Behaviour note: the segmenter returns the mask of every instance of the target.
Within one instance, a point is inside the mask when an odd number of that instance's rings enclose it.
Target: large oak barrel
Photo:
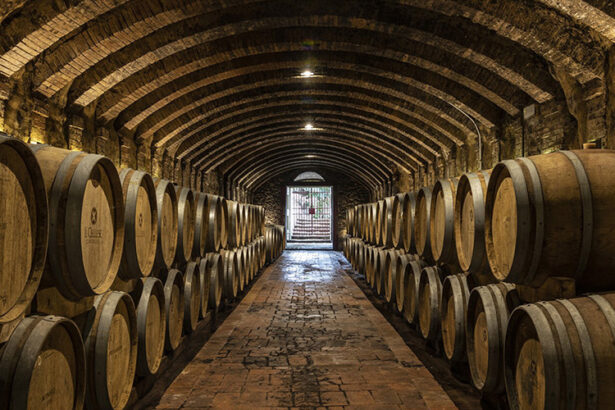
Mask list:
[[[220,200],[220,197],[207,194],[207,211],[208,217],[207,232],[207,236],[205,244],[205,252],[218,252],[222,245],[222,239],[225,235],[226,225],[223,213],[223,204]]]
[[[511,409],[612,409],[615,402],[615,390],[612,385],[615,372],[615,294],[609,293],[573,299],[539,303],[520,306],[512,314],[509,320],[505,346],[505,377],[507,393]]]
[[[410,278],[409,277],[412,268],[409,266],[410,262],[419,262],[417,255],[405,254],[397,258],[395,281],[394,285],[395,289],[395,302],[397,309],[400,313],[404,311],[404,305],[407,282]],[[416,268],[420,276],[420,271],[422,268],[419,263]]]
[[[383,245],[382,238],[383,221],[385,212],[386,212],[385,207],[385,200],[380,200],[375,203],[376,207],[374,225],[374,236],[373,241],[378,245]]]
[[[132,298],[127,293],[112,291],[96,297],[94,308],[90,313],[82,333],[84,338],[86,357],[87,380],[86,387],[86,407],[98,409],[124,409],[128,403],[136,370],[138,341],[136,312]]]
[[[136,310],[138,339],[137,374],[142,377],[148,376],[156,374],[160,366],[164,351],[166,321],[164,288],[162,283],[159,279],[152,277],[139,279],[136,290],[132,293],[133,299],[138,301]]]
[[[473,385],[480,391],[486,393],[504,393],[504,363],[503,359],[504,349],[504,341],[509,314],[520,302],[514,285],[502,282],[495,284],[477,287],[471,291],[467,310],[466,337],[466,344],[468,360]]]
[[[12,321],[21,316],[34,296],[41,279],[46,260],[49,217],[45,185],[39,164],[28,146],[19,140],[8,138],[6,134],[0,133],[0,324]]]
[[[433,257],[436,262],[452,265],[457,265],[457,258],[454,229],[454,212],[455,198],[458,182],[457,178],[439,179],[433,187],[430,214],[430,245]]]
[[[226,210],[227,218],[227,227],[228,239],[227,243],[229,247],[236,247],[240,245],[241,239],[240,216],[238,205],[239,205],[236,201],[228,200],[228,198],[225,202],[227,211]]]
[[[119,272],[120,276],[126,280],[149,276],[154,266],[158,232],[158,217],[156,191],[153,180],[150,175],[144,172],[127,168],[122,170],[119,175],[122,186],[125,207],[124,218],[124,243],[123,254]]]
[[[428,267],[423,268],[419,283],[419,305],[418,309],[419,323],[421,333],[426,340],[431,341],[435,341],[441,336],[440,327],[440,306],[442,290],[442,284],[441,279],[442,273],[437,266]]]
[[[238,284],[239,286],[239,292],[243,291],[247,281],[246,278],[246,260],[245,247],[242,246],[236,249],[235,252],[237,260],[237,264],[238,268],[237,273],[239,280]]]
[[[346,219],[345,224],[348,236],[349,235],[354,236],[355,232],[355,209],[356,208],[352,207],[347,209],[346,214]]]
[[[374,260],[373,258],[374,267],[373,282],[372,287],[378,295],[382,295],[383,287],[383,278],[385,274],[386,262],[386,250],[382,247],[378,247],[374,252]]]
[[[380,241],[383,246],[389,248],[394,246],[393,239],[393,213],[395,205],[394,204],[396,197],[386,197],[382,202],[381,209],[381,218]]]
[[[480,171],[476,173],[466,173],[460,177],[455,198],[455,215],[454,219],[455,241],[459,266],[465,272],[469,272],[477,284],[484,285],[496,282],[489,266],[485,244],[485,201],[489,179],[490,171]]]
[[[186,334],[192,333],[197,328],[201,306],[201,290],[199,265],[195,262],[188,262],[184,275],[184,318],[183,322],[184,330]]]
[[[223,289],[223,284],[224,262],[222,256],[218,253],[209,253],[206,257],[208,271],[210,275],[209,293],[208,304],[209,308],[217,311],[221,304],[222,293]],[[205,309],[202,305],[202,314],[205,315]]]
[[[260,250],[259,255],[260,253],[260,258],[259,269],[264,267],[266,263],[267,256],[266,251],[266,241],[264,236],[260,236],[258,239]]]
[[[549,276],[576,278],[577,289],[581,292],[596,290],[609,290],[615,288],[615,275],[604,274],[615,267],[615,243],[612,239],[615,222],[612,206],[615,201],[615,152],[606,150],[585,150],[581,151],[565,151],[500,162],[493,170],[488,188],[486,204],[486,243],[489,262],[494,275],[500,280],[539,287]]]
[[[368,204],[368,233],[367,235],[369,243],[374,245],[378,245],[378,239],[377,232],[379,232],[379,226],[377,226],[378,208],[378,202]]]
[[[404,217],[403,210],[404,212],[405,201],[408,200],[408,193],[401,193],[394,196],[392,214],[392,245],[397,248],[403,248],[403,221]]]
[[[186,263],[191,259],[193,248],[195,232],[195,204],[193,192],[187,188],[179,186],[175,186],[177,197],[178,195],[178,235],[176,256],[175,261],[178,267],[184,267]]]
[[[416,252],[416,242],[414,234],[415,215],[416,207],[416,201],[417,193],[408,193],[404,198],[402,213],[401,234],[401,238],[403,242],[403,248],[405,252],[415,254]]]
[[[231,250],[222,250],[221,253],[224,263],[224,268],[222,277],[223,297],[230,299],[237,297],[239,286],[239,272],[238,274],[239,267],[237,255],[235,251]]]
[[[206,244],[208,239],[209,227],[209,219],[210,211],[209,213],[208,195],[200,192],[194,192],[195,217],[194,222],[194,239],[192,247],[192,258],[194,259],[204,257],[206,250]]]
[[[210,263],[207,257],[203,257],[197,262],[200,276],[199,278],[200,290],[200,304],[199,317],[203,318],[206,316],[209,305],[210,292],[211,282],[211,270]]]
[[[398,263],[400,258],[412,258],[412,256],[403,254],[400,250],[395,249],[391,249],[387,251],[387,261],[385,262],[385,266],[386,272],[384,280],[384,287],[385,301],[390,302],[395,301],[396,296],[395,291],[395,287]]]
[[[160,270],[166,271],[171,268],[175,257],[177,247],[178,235],[178,203],[175,190],[171,182],[163,179],[155,179],[154,184],[156,189],[156,193],[158,214],[158,231],[156,255],[156,267]]]
[[[69,409],[78,410],[83,408],[86,379],[86,373],[84,346],[79,329],[71,320],[56,316],[32,316],[22,319],[3,348],[0,361],[0,409]]]
[[[217,196],[218,205],[219,209],[220,223],[220,236],[219,234],[220,242],[220,248],[226,248],[229,243],[228,236],[229,238],[229,223],[228,210],[225,197]]]
[[[242,203],[238,203],[237,206],[238,223],[238,227],[239,231],[238,230],[239,237],[238,246],[242,246],[245,245],[247,233],[246,224],[247,226],[246,209],[246,205]]]
[[[470,291],[466,274],[457,274],[446,276],[442,284],[441,313],[441,322],[442,338],[445,356],[449,361],[454,363],[467,361],[465,328],[466,326],[466,315]]]
[[[419,255],[428,263],[433,263],[434,261],[431,246],[431,234],[430,230],[432,189],[428,187],[423,187],[418,193],[416,201],[415,217],[414,222],[414,235],[416,250]]]
[[[410,261],[403,273],[404,282],[403,285],[404,290],[403,305],[403,315],[407,322],[418,326],[419,321],[419,287],[422,270],[424,269],[425,265],[423,261]]]
[[[179,345],[181,341],[184,316],[184,283],[182,273],[174,268],[168,271],[164,287],[166,324],[165,335],[165,350],[169,352],[174,351]]]
[[[50,216],[49,242],[47,258],[49,267],[43,281],[52,283],[66,298],[75,300],[88,296],[104,293],[110,288],[117,275],[123,251],[124,240],[124,208],[121,183],[114,164],[106,157],[61,149],[43,145],[37,145],[32,147],[41,168],[47,192]]]

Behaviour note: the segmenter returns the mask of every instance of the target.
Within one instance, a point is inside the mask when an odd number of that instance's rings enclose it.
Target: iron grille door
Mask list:
[[[288,200],[289,200],[287,213],[288,219],[288,240],[292,241],[309,242],[331,242],[332,214],[331,207],[331,187],[288,187]]]

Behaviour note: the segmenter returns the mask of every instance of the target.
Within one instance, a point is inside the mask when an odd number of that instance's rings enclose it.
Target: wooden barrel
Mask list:
[[[520,302],[514,285],[502,282],[495,284],[476,287],[471,291],[467,310],[466,337],[466,344],[468,360],[473,385],[481,392],[493,394],[504,392],[504,341],[509,314]]]
[[[184,332],[188,334],[192,333],[197,327],[201,310],[201,285],[200,281],[201,275],[199,269],[199,265],[195,262],[188,262],[184,275],[184,318],[183,322]]]
[[[406,320],[407,321],[412,324],[418,325],[419,319],[419,288],[421,273],[425,265],[424,261],[410,261],[403,273],[403,286],[404,290],[403,305],[403,315]]]
[[[404,212],[405,202],[408,200],[409,196],[407,193],[400,193],[395,196],[393,201],[392,214],[392,245],[397,248],[403,248],[403,223],[404,217],[403,210]]]
[[[46,271],[44,281],[55,286],[68,299],[77,300],[85,296],[90,296],[104,293],[110,288],[117,274],[122,257],[124,241],[124,208],[121,183],[114,164],[106,157],[61,149],[43,145],[31,146],[41,167],[48,197],[50,222],[47,259],[49,267]]]
[[[194,192],[195,219],[194,220],[194,238],[192,246],[192,259],[200,258],[204,256],[206,252],[206,248],[209,230],[209,218],[210,214],[209,210],[208,197],[206,194],[199,192]]]
[[[123,254],[119,274],[122,279],[127,280],[149,276],[154,268],[158,231],[158,217],[156,191],[153,180],[150,175],[144,172],[127,168],[122,170],[119,175],[122,186],[125,207],[124,216],[124,241]]]
[[[23,314],[33,298],[39,286],[46,261],[49,214],[45,185],[39,164],[28,146],[19,140],[10,138],[0,131],[0,324],[15,320]]]
[[[394,285],[395,289],[395,297],[394,297],[397,310],[401,313],[404,311],[404,305],[407,282],[410,279],[409,276],[411,272],[410,262],[419,262],[416,268],[419,274],[421,269],[420,260],[417,255],[406,254],[402,254],[397,258],[396,267],[396,272]]]
[[[379,233],[379,227],[377,227],[377,214],[378,206],[377,202],[368,204],[368,230],[367,235],[369,243],[373,245],[377,245],[378,243],[377,230]]]
[[[438,267],[434,266],[428,266],[423,269],[419,283],[419,304],[418,308],[419,324],[421,333],[426,340],[431,341],[436,341],[440,336],[440,306],[442,290],[442,286],[441,277],[442,273]]]
[[[376,208],[374,226],[374,242],[379,245],[383,245],[383,236],[382,238],[383,222],[384,216],[386,212],[385,205],[385,200],[380,200],[376,202]]]
[[[244,246],[246,242],[247,230],[246,205],[242,203],[238,203],[237,208],[239,236],[238,246]]]
[[[450,362],[455,363],[463,362],[467,361],[466,346],[466,337],[465,333],[466,325],[466,315],[469,297],[469,288],[466,273],[446,276],[442,285],[441,314],[441,322],[442,338],[445,356]]]
[[[484,285],[496,282],[489,266],[485,244],[485,201],[489,179],[490,171],[480,171],[476,173],[466,173],[460,177],[455,198],[455,215],[454,219],[455,241],[459,266],[465,272],[470,272],[475,282],[479,285]]]
[[[222,203],[219,197],[210,194],[206,195],[207,201],[207,232],[205,244],[205,252],[217,252],[221,248],[222,238],[226,233],[222,232],[226,229],[226,225],[223,221],[223,216]]]
[[[229,247],[236,247],[240,245],[241,238],[240,217],[238,207],[238,202],[230,200],[226,200],[225,203],[226,205],[228,222],[227,223],[228,241],[227,243]]]
[[[134,300],[138,300],[136,311],[138,340],[137,373],[140,377],[155,375],[159,368],[164,352],[165,330],[166,324],[164,287],[159,279],[152,277],[139,279],[137,288],[132,294]]]
[[[259,268],[258,265],[258,248],[256,242],[252,242],[249,246],[249,250],[250,272],[250,282],[253,281],[257,274]]]
[[[386,271],[383,283],[384,287],[385,300],[388,302],[394,302],[396,297],[395,291],[395,287],[397,270],[398,262],[399,258],[410,258],[413,256],[403,254],[400,250],[394,249],[388,249],[386,259],[385,266]]]
[[[94,308],[90,313],[82,333],[84,338],[86,357],[87,382],[86,387],[86,406],[90,408],[113,409],[122,409],[126,407],[132,390],[132,386],[136,371],[138,340],[136,311],[132,298],[127,293],[111,291],[96,297]]]
[[[372,286],[378,295],[383,295],[384,288],[383,283],[384,277],[386,273],[387,254],[387,250],[381,247],[378,247],[374,254],[374,269],[373,282]]]
[[[239,275],[238,270],[239,270],[237,254],[232,250],[222,250],[221,253],[224,263],[224,268],[222,285],[223,289],[223,297],[230,299],[237,297],[239,286]]]
[[[84,347],[79,329],[71,320],[56,316],[32,316],[21,320],[3,349],[0,360],[0,409],[69,409],[78,410],[83,408],[86,379],[86,371]]]
[[[496,278],[514,283],[538,286],[551,276],[576,278],[577,288],[580,292],[615,289],[615,275],[603,274],[615,268],[615,242],[611,238],[615,225],[615,216],[612,211],[612,205],[615,201],[615,151],[591,149],[579,151],[565,151],[500,162],[494,169],[489,182],[486,203],[486,243],[489,262]]]
[[[458,178],[445,178],[437,181],[433,188],[430,206],[429,233],[430,231],[430,246],[434,260],[439,263],[457,265],[457,256],[454,229],[454,212],[455,198],[458,182]]]
[[[165,335],[165,349],[168,353],[174,351],[179,345],[181,341],[184,317],[184,282],[182,273],[174,268],[168,271],[164,287],[166,324]]]
[[[374,286],[374,283],[377,265],[377,259],[376,254],[381,249],[372,245],[369,245],[367,249],[366,262],[366,279],[369,285],[372,287]]]
[[[359,240],[357,247],[357,272],[363,275],[365,275],[366,271],[366,248],[365,244],[361,241]]]
[[[355,232],[355,209],[356,208],[352,207],[347,209],[346,214],[346,219],[345,223],[346,229],[348,235],[354,236]]]
[[[175,261],[178,267],[184,267],[187,262],[191,259],[195,233],[195,205],[193,192],[187,188],[179,186],[175,186],[177,197],[178,195],[178,237]]]
[[[612,409],[615,402],[615,390],[612,385],[615,368],[615,293],[585,297],[524,305],[514,311],[509,320],[505,346],[505,379],[507,393],[511,409]]]
[[[210,291],[211,283],[211,272],[210,263],[207,257],[204,257],[197,261],[200,276],[199,278],[200,290],[200,294],[201,300],[200,301],[199,318],[205,318],[208,310],[209,304]]]
[[[390,248],[394,246],[393,239],[393,211],[395,207],[396,196],[386,198],[382,201],[381,216],[381,239],[380,241],[383,246]]]
[[[228,226],[229,221],[227,204],[226,203],[226,199],[223,197],[217,196],[218,205],[219,209],[220,221],[220,236],[219,234],[220,242],[220,249],[226,248],[228,246],[229,224]]]
[[[417,253],[416,248],[416,242],[414,234],[415,215],[416,207],[416,201],[417,193],[408,193],[403,204],[402,212],[401,237],[403,241],[403,248],[405,252],[413,254]]]
[[[158,214],[158,231],[155,264],[158,270],[166,271],[171,268],[176,254],[178,235],[178,203],[175,190],[171,182],[163,179],[155,179],[154,184],[156,189],[156,193]]]
[[[224,262],[222,256],[218,253],[210,253],[206,255],[207,267],[210,279],[209,280],[209,294],[207,306],[202,305],[201,309],[202,315],[205,315],[205,310],[208,306],[215,311],[217,311],[221,304],[223,287]]]
[[[261,235],[258,239],[259,246],[260,250],[259,252],[260,258],[259,269],[263,268],[266,262],[266,256],[267,258],[266,251],[266,244],[265,237]]]
[[[430,230],[431,210],[431,206],[432,192],[430,187],[423,187],[417,194],[415,211],[414,228],[414,235],[416,251],[427,263],[434,263],[434,260],[431,247],[431,234]]]
[[[414,256],[410,254],[405,254],[400,250],[391,251],[391,263],[389,266],[389,272],[387,275],[388,280],[387,281],[385,290],[386,292],[387,301],[395,304],[400,313],[403,309],[403,287],[400,287],[404,280],[399,278],[408,262],[414,260]],[[401,289],[402,296],[398,296]],[[400,304],[400,298],[402,302]]]
[[[238,268],[237,273],[239,280],[239,292],[242,292],[247,282],[246,275],[246,260],[245,247],[242,246],[236,249],[235,251],[237,259]]]

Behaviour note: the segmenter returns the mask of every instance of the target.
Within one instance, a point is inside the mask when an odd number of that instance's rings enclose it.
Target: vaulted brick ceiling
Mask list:
[[[281,173],[317,166],[343,173],[372,189],[389,180],[396,169],[410,173],[462,147],[470,149],[476,145],[476,126],[486,135],[494,135],[503,118],[518,116],[525,106],[544,103],[562,95],[562,87],[554,74],[605,94],[607,87],[604,80],[606,53],[615,38],[615,6],[609,0],[497,0],[298,1],[212,0],[5,0],[0,12],[0,75],[10,79],[28,74],[33,93],[70,112],[93,116],[97,126],[113,127],[121,136],[165,152],[199,170],[219,169],[230,182],[252,190]],[[300,72],[312,69],[314,78],[301,78]],[[318,129],[307,132],[301,129],[309,121]]]

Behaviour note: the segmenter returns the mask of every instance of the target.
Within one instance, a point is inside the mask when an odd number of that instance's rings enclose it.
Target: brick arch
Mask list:
[[[326,142],[359,148],[367,151],[368,155],[379,156],[384,149],[387,160],[406,172],[410,172],[417,168],[406,157],[407,153],[389,142],[381,140],[361,134],[351,128],[337,124],[315,135],[311,135],[307,138],[304,131],[298,131],[296,125],[289,125],[287,120],[282,127],[279,122],[274,126],[262,127],[256,131],[242,134],[239,140],[230,139],[220,140],[210,145],[214,148],[210,150],[205,149],[201,155],[188,159],[195,167],[208,171],[222,165],[226,159],[225,155],[231,147],[234,153],[240,154],[246,152],[248,156],[253,148],[253,144],[256,140],[260,144],[265,145],[273,141],[277,143],[290,139]],[[352,137],[353,141],[349,141],[348,137]]]
[[[221,166],[221,172],[226,176],[232,178],[246,167],[256,167],[260,164],[268,162],[274,162],[278,157],[278,155],[289,155],[293,153],[303,153],[306,155],[331,152],[333,154],[341,153],[350,158],[355,158],[360,163],[364,165],[369,165],[369,170],[374,170],[382,177],[390,177],[392,167],[384,163],[386,156],[382,153],[378,153],[379,157],[367,152],[362,151],[355,146],[346,146],[333,144],[326,142],[303,141],[294,143],[289,146],[281,146],[275,142],[260,146],[239,158],[225,161],[230,164]]]
[[[250,175],[255,174],[260,170],[278,164],[289,164],[296,160],[301,160],[316,159],[329,161],[347,166],[353,166],[353,168],[359,170],[365,175],[369,176],[380,185],[391,178],[392,174],[391,170],[382,169],[373,169],[360,162],[355,153],[348,154],[340,151],[333,151],[316,147],[312,150],[303,147],[289,150],[282,150],[272,154],[270,158],[262,157],[255,159],[250,166],[238,168],[233,174],[225,174],[225,178],[235,180],[238,184]],[[309,158],[305,157],[310,153],[317,154],[317,158]]]
[[[298,159],[294,160],[288,160],[285,162],[264,169],[257,174],[252,173],[248,175],[246,180],[236,181],[237,186],[242,186],[249,190],[254,191],[258,186],[252,186],[263,180],[263,175],[269,175],[281,170],[288,171],[303,166],[326,165],[355,174],[363,171],[350,164],[343,163],[343,161],[335,162],[325,160],[315,159],[305,160],[307,159]],[[379,181],[374,181],[362,178],[370,187],[370,191],[373,192],[382,185]]]
[[[421,153],[437,154],[441,150],[451,149],[452,143],[445,144],[434,138],[418,126],[394,115],[357,104],[334,100],[324,100],[302,105],[300,100],[294,99],[280,99],[279,101],[271,100],[261,104],[248,102],[244,108],[232,111],[226,115],[209,114],[216,119],[197,123],[204,125],[197,127],[175,139],[173,144],[164,145],[172,153],[182,157],[201,141],[201,134],[210,137],[223,134],[223,130],[238,129],[245,124],[250,124],[262,117],[266,118],[271,115],[278,116],[286,111],[293,115],[301,115],[308,120],[311,113],[328,114],[337,116],[342,115],[355,118],[361,121],[368,121],[382,128],[386,127],[391,135],[405,136],[416,145]],[[409,144],[408,149],[415,149]],[[294,109],[290,104],[297,105]],[[344,113],[339,112],[343,109]]]
[[[216,62],[224,58],[224,52],[202,53],[198,50],[205,45],[200,45],[186,50],[166,49],[150,57],[139,57],[148,61],[141,63],[134,61],[97,77],[103,77],[97,80],[95,75],[83,75],[75,81],[70,100],[81,106],[86,105],[99,98],[103,100],[105,106],[105,94],[112,90],[112,95],[120,94],[125,95],[124,99],[135,101],[142,96],[144,92],[149,92],[168,83],[174,79],[209,65],[211,61]],[[423,46],[438,50],[441,55],[449,54],[458,60],[465,60],[508,82],[521,90],[538,102],[544,102],[552,98],[551,90],[553,81],[546,72],[541,78],[537,70],[519,73],[514,69],[486,55],[481,54],[470,48],[425,32],[405,27],[399,27],[396,34]],[[234,50],[232,57],[237,58],[240,53],[254,52],[251,46],[250,50]],[[161,62],[164,62],[164,72],[157,72]],[[123,108],[113,108],[110,115],[116,114]],[[109,99],[111,104],[117,101],[114,97]],[[176,55],[175,59],[169,58]],[[523,70],[522,65],[518,70]],[[203,58],[204,53],[207,57]]]
[[[225,88],[225,91],[210,94],[206,97],[197,100],[200,105],[191,112],[183,113],[166,119],[163,124],[159,124],[153,129],[146,133],[138,133],[139,137],[146,140],[153,137],[153,142],[158,146],[164,145],[178,133],[192,125],[208,117],[207,113],[211,110],[215,110],[215,104],[221,99],[230,99],[251,98],[250,94],[263,95],[279,92],[279,88],[290,88],[287,81],[273,79],[265,82],[233,87],[234,94],[229,94],[232,88]],[[436,124],[443,128],[456,128],[460,131],[445,134],[448,139],[458,144],[463,143],[464,139],[457,136],[460,132],[464,136],[472,132],[471,125],[465,125],[467,119],[457,112],[453,112],[449,115],[441,111],[439,106],[433,106],[421,101],[417,98],[405,94],[401,91],[390,88],[386,90],[373,86],[373,91],[385,97],[392,93],[391,98],[408,105],[408,111],[414,110],[417,115],[413,115],[426,123]],[[356,90],[356,86],[351,79],[333,79],[329,77],[326,83],[315,84],[313,89],[331,88],[353,87],[349,90]],[[360,87],[359,91],[368,93],[367,87]],[[301,88],[303,83],[296,81],[297,88]],[[440,141],[447,145],[451,142]],[[436,118],[439,113],[443,118]],[[272,91],[269,87],[276,87]],[[431,116],[428,120],[427,115]]]
[[[345,106],[362,109],[367,112],[383,117],[390,118],[410,128],[421,128],[420,134],[428,133],[427,140],[431,140],[440,147],[448,147],[454,144],[463,144],[468,134],[472,134],[472,130],[466,128],[462,130],[452,129],[444,123],[438,122],[439,118],[429,118],[417,114],[418,107],[412,107],[414,111],[402,106],[395,100],[389,100],[367,97],[363,94],[329,89],[303,89],[289,90],[273,92],[248,98],[241,95],[233,95],[231,99],[226,99],[207,108],[205,116],[195,118],[165,135],[167,143],[163,144],[170,152],[182,151],[181,144],[193,135],[204,132],[210,124],[209,118],[214,117],[218,121],[257,107],[275,107],[282,103],[306,105],[306,101],[310,103]]]
[[[271,179],[285,172],[299,173],[305,171],[313,171],[321,173],[324,170],[331,172],[339,173],[345,176],[351,180],[359,184],[371,195],[380,187],[378,185],[374,186],[352,174],[348,169],[336,164],[324,163],[316,163],[312,162],[310,163],[303,163],[288,165],[281,171],[275,173],[275,175],[265,175],[259,182],[259,184],[265,183]],[[256,191],[255,187],[248,188],[252,193]],[[247,187],[241,187],[245,189]]]
[[[224,144],[223,138],[227,138],[227,142],[232,145],[233,140],[254,130],[266,132],[275,127],[276,123],[288,121],[289,117],[300,117],[290,122],[294,124],[295,130],[299,130],[305,125],[305,119],[316,118],[315,124],[317,128],[322,128],[326,131],[341,126],[347,132],[358,138],[382,143],[388,146],[397,146],[405,153],[408,163],[421,164],[427,162],[431,162],[438,153],[431,153],[418,150],[416,146],[411,145],[404,139],[390,133],[385,123],[377,124],[366,118],[362,118],[360,123],[356,117],[347,113],[331,114],[327,111],[301,111],[289,109],[282,113],[271,113],[258,119],[247,119],[244,124],[232,123],[215,134],[209,134],[206,141],[197,136],[190,143],[192,147],[186,150],[191,153],[182,157],[192,161],[202,155],[207,156],[210,149],[217,144]],[[232,134],[226,135],[230,129],[235,129]],[[203,143],[210,143],[209,146]]]
[[[465,84],[446,79],[431,71],[419,69],[414,73],[410,67],[401,66],[398,68],[389,60],[377,62],[375,57],[370,59],[371,66],[352,61],[352,57],[359,57],[355,54],[346,54],[341,52],[327,54],[327,59],[322,62],[327,73],[331,73],[331,80],[342,80],[350,76],[362,76],[369,85],[366,89],[380,88],[385,92],[390,92],[386,84],[399,84],[400,88],[409,89],[408,94],[421,95],[425,96],[426,103],[433,105],[441,101],[455,104],[480,119],[489,118],[486,125],[491,125],[503,111],[511,116],[520,113],[516,105],[523,106],[533,102],[529,97],[514,93],[511,88],[506,91],[509,99],[517,99],[515,104],[507,101],[502,96],[471,80]],[[245,78],[238,86],[252,80],[250,74],[256,75],[266,72],[277,81],[279,75],[288,75],[291,84],[296,79],[292,78],[305,64],[305,59],[295,52],[290,61],[279,61],[229,69],[223,67],[218,70],[199,70],[198,74],[182,77],[166,87],[154,90],[128,106],[120,104],[124,111],[116,122],[116,126],[132,130],[145,123],[159,111],[163,118],[171,106],[178,110],[184,102],[188,103],[197,94],[207,95],[215,94],[221,83],[233,83],[239,77]],[[104,121],[112,120],[111,114],[120,114],[113,106],[109,107],[102,100],[98,110]],[[313,79],[312,84],[317,85],[320,79]],[[442,93],[443,88],[449,90],[447,95]],[[151,133],[144,131],[146,139]],[[392,67],[389,72],[384,67]],[[321,78],[324,82],[330,78]],[[451,108],[445,104],[446,110]],[[336,71],[341,75],[335,76]]]

